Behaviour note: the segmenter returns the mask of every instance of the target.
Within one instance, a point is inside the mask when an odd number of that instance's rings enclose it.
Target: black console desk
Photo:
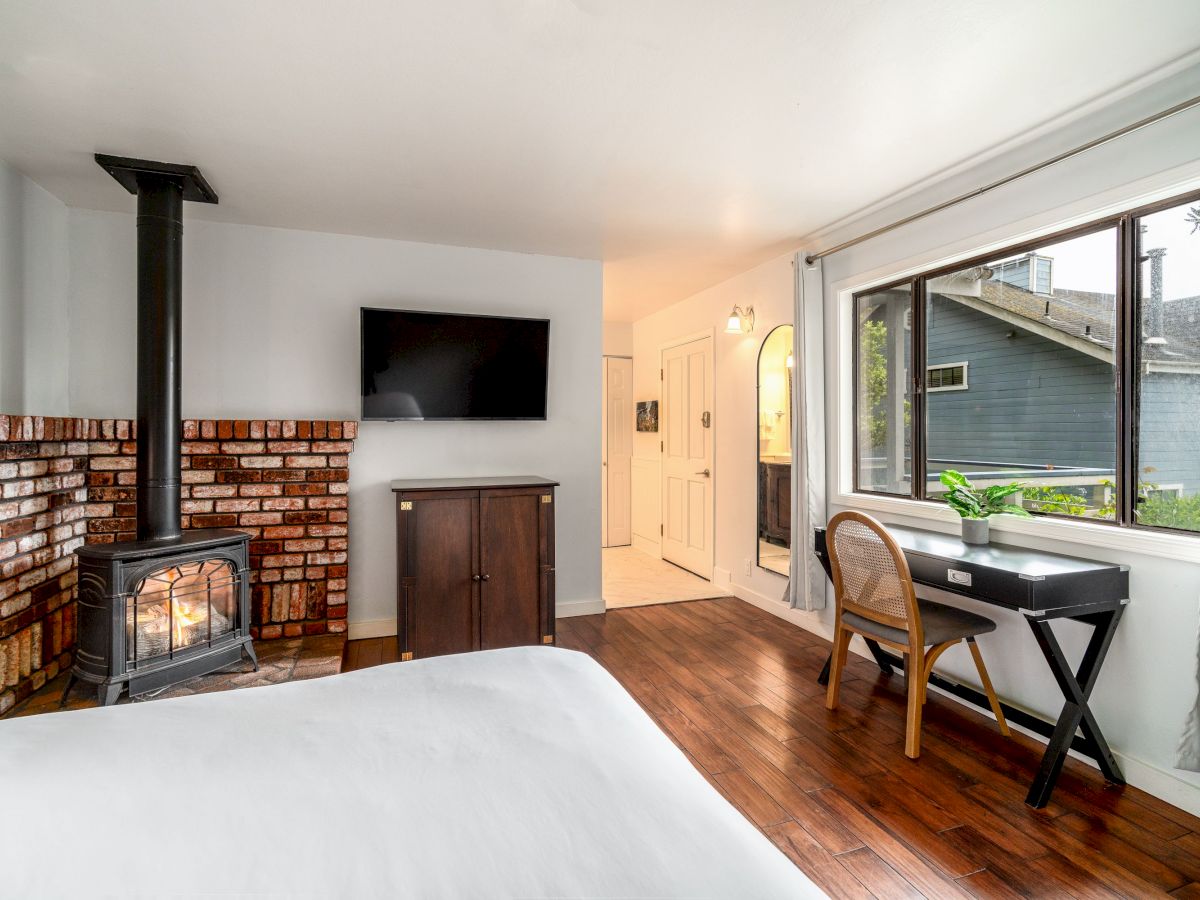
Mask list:
[[[1002,703],[1007,719],[1050,739],[1026,802],[1039,809],[1047,804],[1069,748],[1095,760],[1107,781],[1124,785],[1124,778],[1087,703],[1128,600],[1128,567],[1000,544],[981,546],[967,545],[954,535],[889,525],[887,529],[904,551],[914,583],[944,590],[1023,613],[1064,697],[1064,707],[1055,725]],[[1056,619],[1069,619],[1091,625],[1094,629],[1078,669],[1072,670],[1049,623]],[[934,673],[929,682],[985,709],[989,706],[983,693]],[[903,660],[883,650],[876,642],[866,641],[881,669],[889,675],[894,668],[903,668]],[[831,578],[824,528],[815,529],[815,552]],[[829,661],[819,677],[820,684],[828,683]]]

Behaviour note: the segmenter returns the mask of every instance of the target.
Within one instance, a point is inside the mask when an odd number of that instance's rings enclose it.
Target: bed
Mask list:
[[[584,654],[534,646],[394,664],[303,682],[0,721],[0,798],[5,834],[0,847],[0,895],[16,897],[487,897],[791,898],[823,895],[797,868],[715,791],[607,672]]]

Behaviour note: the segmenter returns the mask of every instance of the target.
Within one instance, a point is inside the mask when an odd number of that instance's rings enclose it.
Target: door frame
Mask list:
[[[610,545],[608,541],[609,487],[609,423],[608,368],[609,360],[628,360],[630,364],[630,417],[633,417],[636,403],[633,399],[633,355],[617,354],[601,354],[602,381],[601,458],[602,463],[601,482],[602,531],[601,542],[602,549],[612,546],[630,546],[632,542],[632,520],[630,523],[630,544]],[[630,518],[632,519],[632,479],[630,485]],[[632,434],[631,437],[631,463],[634,456],[632,452]]]
[[[715,528],[717,504],[716,500],[719,471],[717,448],[717,430],[720,420],[717,407],[716,374],[716,328],[711,327],[677,337],[658,344],[660,375],[658,392],[660,414],[659,431],[660,435],[665,431],[665,423],[662,414],[666,407],[663,394],[664,353],[668,350],[706,338],[711,339],[712,353],[712,368],[713,400],[711,410],[713,421],[711,428],[713,462],[712,466],[709,526],[709,545],[712,551],[712,562],[710,568],[715,576]],[[663,553],[665,518],[666,508],[661,499],[664,492],[666,477],[664,458],[664,439],[660,437],[659,476],[659,513],[660,523],[659,558],[665,560]]]

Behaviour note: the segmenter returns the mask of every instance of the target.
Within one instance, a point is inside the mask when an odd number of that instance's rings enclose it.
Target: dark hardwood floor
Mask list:
[[[1165,895],[1200,898],[1200,820],[1135,788],[1107,786],[1094,769],[1070,759],[1049,807],[1038,812],[1022,802],[1044,746],[1024,736],[1000,737],[992,721],[930,691],[919,762],[903,755],[905,694],[902,675],[883,676],[874,665],[852,655],[838,712],[827,712],[815,678],[829,650],[829,643],[741,601],[729,598],[626,609],[558,621],[559,645],[588,653],[612,672],[717,789],[833,897],[1140,897]],[[346,650],[346,670],[396,660],[395,639],[351,641]]]

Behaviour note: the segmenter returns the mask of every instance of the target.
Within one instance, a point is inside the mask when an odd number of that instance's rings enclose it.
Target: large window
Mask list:
[[[1019,246],[855,296],[856,490],[933,500],[941,496],[940,474],[947,469],[960,470],[981,486],[1019,481],[1028,486],[1016,499],[1037,514],[1200,532],[1200,197],[1135,211],[1029,245]]]

